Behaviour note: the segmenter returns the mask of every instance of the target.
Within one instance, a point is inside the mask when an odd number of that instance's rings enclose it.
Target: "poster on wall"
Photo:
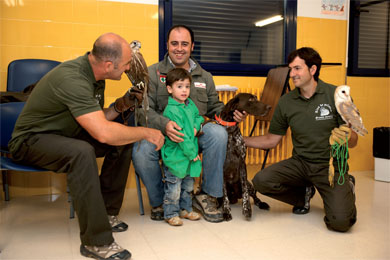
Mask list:
[[[322,14],[331,15],[344,15],[345,9],[345,0],[321,0],[321,12]]]

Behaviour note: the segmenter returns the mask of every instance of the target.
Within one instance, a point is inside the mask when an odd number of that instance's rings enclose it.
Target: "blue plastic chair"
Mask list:
[[[7,91],[12,92],[21,92],[28,86],[37,82],[47,73],[61,63],[58,61],[42,59],[20,59],[12,61],[8,66],[7,81]],[[10,105],[2,104],[1,123],[1,163],[0,168],[2,173],[3,185],[5,196],[5,200],[9,202],[9,192],[7,171],[11,170],[35,172],[40,171],[47,171],[47,170],[34,167],[17,164],[10,159],[8,154],[8,141],[10,140],[14,125],[18,116],[23,108],[24,104],[23,102],[18,102],[18,104]],[[70,218],[74,218],[74,211],[72,201],[70,196],[68,193],[68,200],[71,204],[70,213]]]
[[[17,92],[19,91],[23,91],[26,87],[39,81],[44,75],[55,67],[61,63],[59,61],[40,59],[21,59],[12,61],[8,66],[7,83],[7,91]]]
[[[11,138],[15,123],[25,104],[25,102],[12,102],[8,103],[0,104],[0,118],[1,138],[0,142],[1,146],[0,169],[2,176],[3,186],[5,201],[9,201],[10,199],[9,193],[8,176],[8,171],[14,171],[37,172],[42,172],[47,171],[46,169],[20,164],[13,161],[10,157],[8,147],[8,143]],[[74,218],[74,210],[72,201],[70,196],[68,193],[68,201],[70,204],[70,219]]]

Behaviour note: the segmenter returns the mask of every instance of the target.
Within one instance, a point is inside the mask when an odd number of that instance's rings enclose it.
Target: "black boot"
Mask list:
[[[312,197],[313,197],[315,193],[315,189],[314,186],[309,186],[311,187],[306,187],[305,200],[304,206],[294,206],[293,209],[293,213],[301,215],[306,214],[310,211],[310,201]]]

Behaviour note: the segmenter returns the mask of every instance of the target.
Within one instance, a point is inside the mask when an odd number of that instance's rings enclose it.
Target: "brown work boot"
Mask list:
[[[223,217],[222,210],[218,207],[218,203],[217,199],[206,194],[198,194],[200,195],[195,195],[193,199],[193,205],[203,216],[205,220],[211,222],[216,223],[221,222],[223,221]]]
[[[128,250],[124,249],[115,242],[114,242],[107,246],[91,246],[81,245],[80,248],[80,252],[83,256],[93,258],[100,260],[126,260],[131,258],[131,254]]]
[[[151,214],[150,218],[153,220],[158,221],[164,220],[164,210],[161,204],[160,206],[154,207],[151,209]]]
[[[113,215],[109,215],[108,218],[109,218],[109,222],[112,228],[112,231],[115,232],[122,232],[127,230],[128,229],[128,225],[124,222],[118,219],[118,217]]]

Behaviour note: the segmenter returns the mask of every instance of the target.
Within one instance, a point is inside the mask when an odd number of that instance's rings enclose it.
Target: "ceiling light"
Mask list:
[[[269,24],[282,20],[283,20],[283,17],[281,15],[277,15],[263,20],[261,20],[255,23],[256,26],[258,27],[262,27]]]

